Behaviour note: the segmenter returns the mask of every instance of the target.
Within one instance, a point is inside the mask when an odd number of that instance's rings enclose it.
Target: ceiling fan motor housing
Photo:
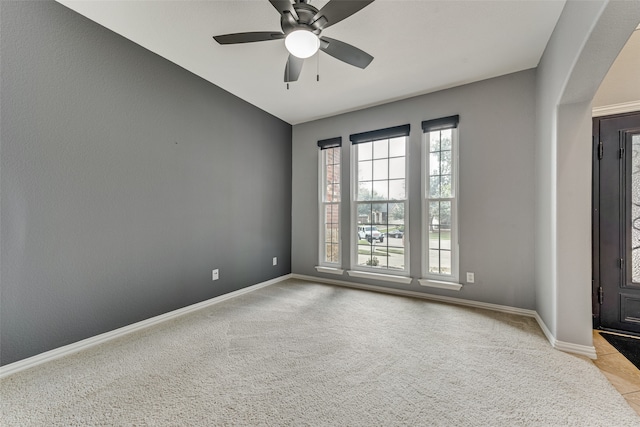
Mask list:
[[[318,14],[318,9],[304,1],[300,1],[293,4],[292,7],[297,17],[292,14],[289,10],[282,13],[281,22],[281,27],[284,33],[288,34],[296,30],[301,30],[301,29],[313,32],[314,34],[319,35],[323,27],[327,24],[327,19],[323,16],[314,21],[313,18]]]

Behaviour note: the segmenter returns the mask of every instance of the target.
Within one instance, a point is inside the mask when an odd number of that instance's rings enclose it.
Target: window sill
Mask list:
[[[342,269],[331,267],[320,266],[316,266],[315,268],[318,272],[322,273],[326,273],[338,275],[342,275],[345,271]]]
[[[369,272],[349,270],[347,272],[349,276],[363,278],[371,279],[390,282],[405,284],[410,284],[414,280],[410,277],[401,276],[385,274]]]
[[[429,279],[418,279],[418,281],[421,286],[458,291],[462,288],[462,284],[457,283],[440,281]]]

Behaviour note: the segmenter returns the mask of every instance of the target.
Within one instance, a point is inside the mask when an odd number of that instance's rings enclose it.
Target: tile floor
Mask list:
[[[623,356],[610,344],[601,336],[599,331],[593,330],[593,337],[594,345],[596,349],[597,357],[593,362],[603,373],[611,383],[623,396],[632,408],[640,415],[640,370]]]

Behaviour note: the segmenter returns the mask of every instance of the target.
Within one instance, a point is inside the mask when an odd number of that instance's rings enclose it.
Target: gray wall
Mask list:
[[[419,278],[422,240],[420,186],[421,121],[456,114],[460,115],[459,137],[460,141],[460,272],[463,281],[466,271],[475,272],[476,283],[467,285],[459,292],[421,287],[416,280],[406,286],[357,279],[361,282],[530,309],[535,308],[534,275],[534,172],[535,70],[529,70],[509,75],[359,111],[293,126],[293,224],[292,269],[293,273],[351,281],[348,275],[339,276],[317,273],[314,268],[318,263],[318,157],[317,140],[339,136],[343,137],[342,165],[350,165],[349,134],[409,123],[411,127],[409,154],[410,239],[411,243],[410,272],[412,277]],[[343,187],[342,212],[343,268],[349,268],[349,260],[351,237],[355,232],[350,230],[349,183],[348,167],[343,167]]]
[[[1,200],[1,253],[0,358],[3,365],[159,314],[289,273],[291,252],[291,126],[54,2],[1,2]],[[211,269],[220,268],[220,281],[211,282]],[[280,264],[272,266],[273,256],[277,256]]]

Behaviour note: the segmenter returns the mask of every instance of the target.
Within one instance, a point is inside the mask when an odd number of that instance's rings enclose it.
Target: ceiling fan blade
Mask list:
[[[243,33],[238,33],[215,36],[213,37],[218,43],[222,45],[229,44],[234,44],[255,42],[273,40],[281,39],[285,38],[285,34],[276,32],[247,32]]]
[[[282,15],[285,11],[289,11],[293,10],[293,6],[290,0],[269,0],[273,7],[278,10],[278,12]]]
[[[321,50],[337,59],[349,64],[363,69],[367,67],[374,58],[367,53],[353,46],[335,39],[333,39],[326,37],[321,37]]]
[[[290,54],[285,68],[284,77],[284,82],[290,82],[297,81],[301,71],[304,60],[296,57]]]
[[[321,27],[326,28],[337,23],[346,18],[354,14],[374,1],[375,0],[330,0],[323,8],[319,10],[317,14],[312,19],[312,23],[324,16],[328,22]]]

